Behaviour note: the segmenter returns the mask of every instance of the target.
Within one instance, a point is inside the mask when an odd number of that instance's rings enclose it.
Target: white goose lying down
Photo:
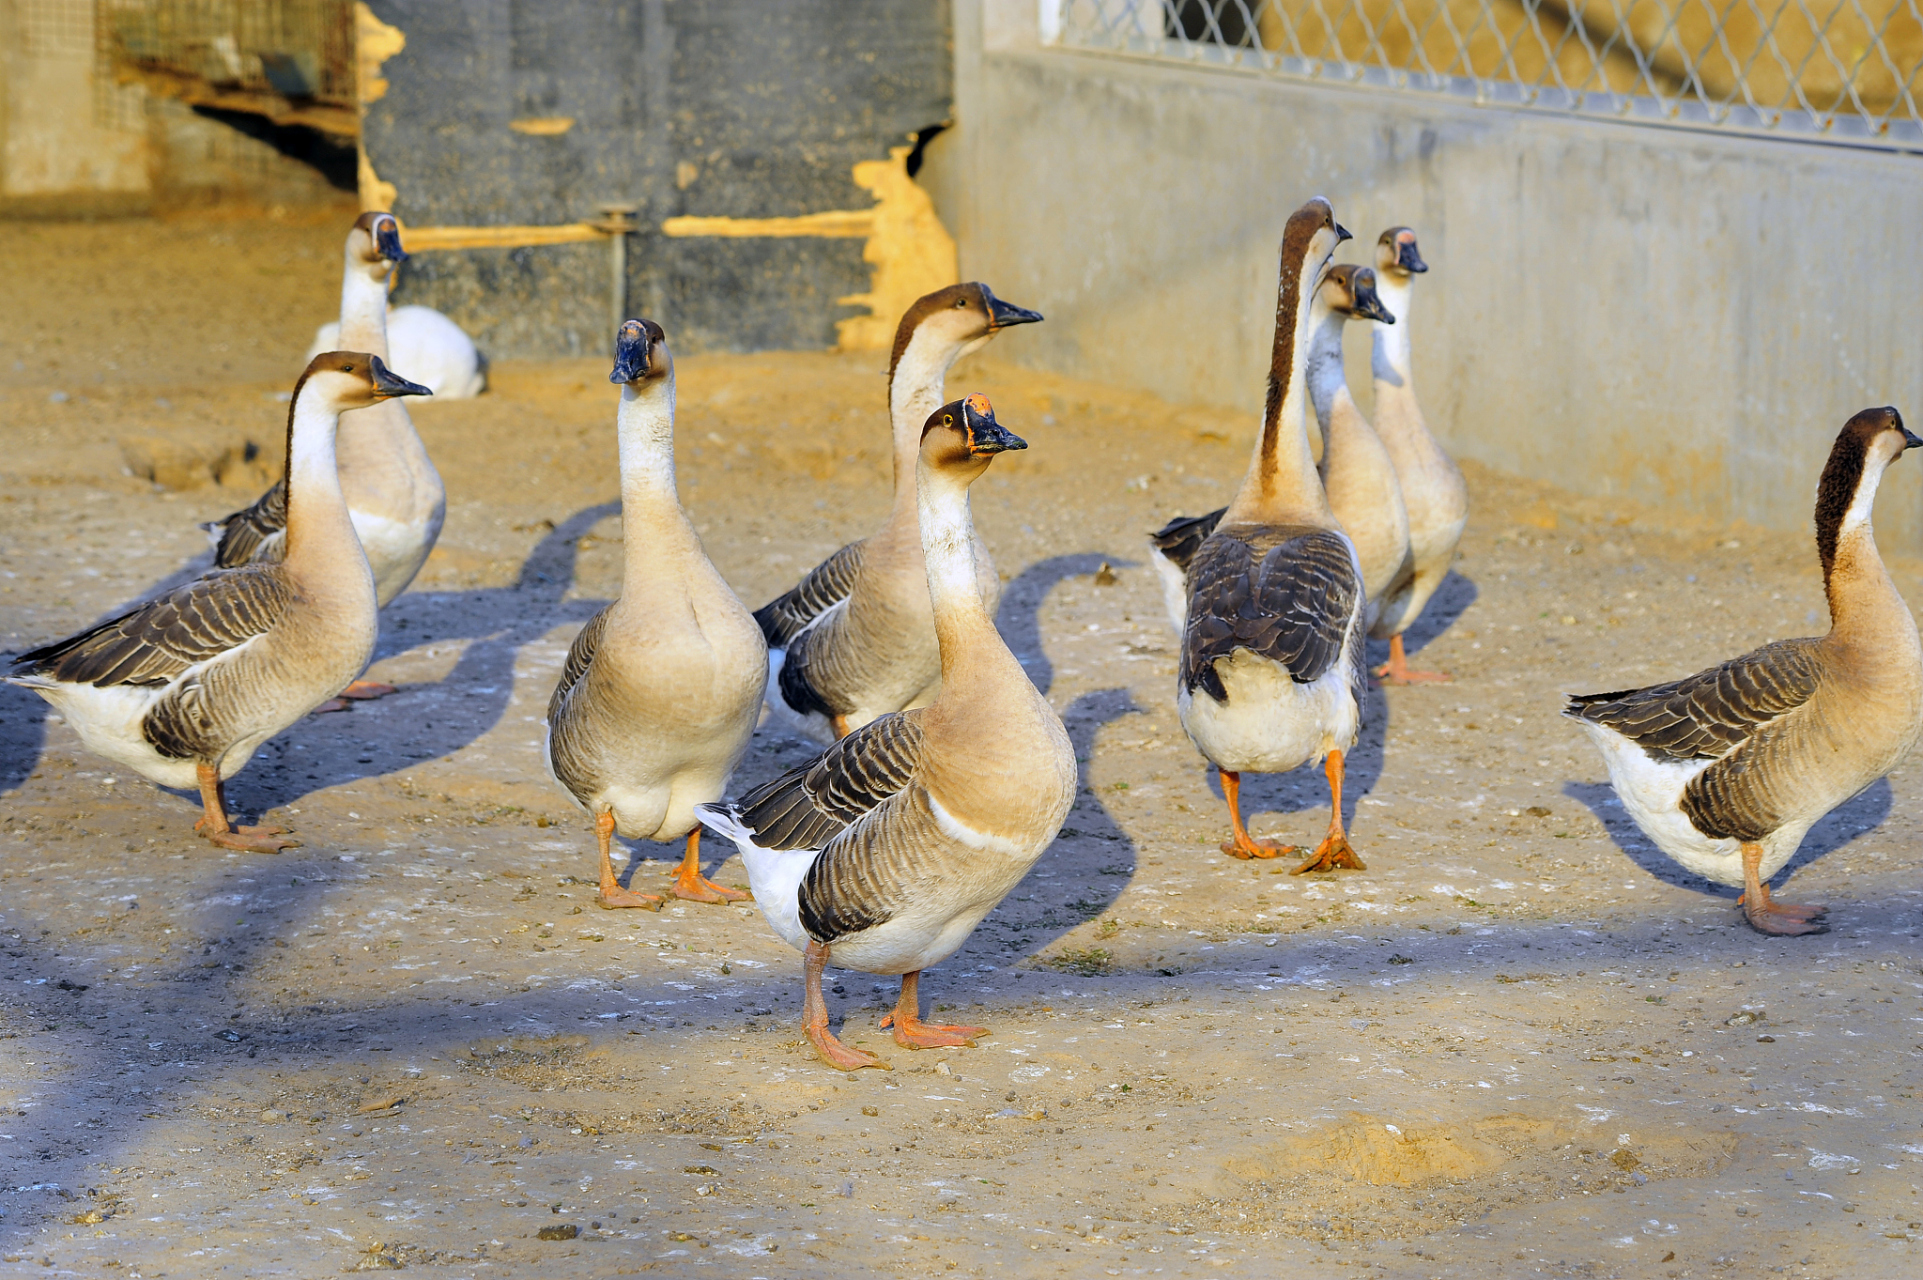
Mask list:
[[[386,309],[385,326],[394,363],[414,370],[438,399],[464,399],[479,396],[486,388],[486,366],[471,337],[452,319],[436,309],[415,303]],[[337,320],[320,326],[310,350],[316,352],[331,348],[339,342],[340,324]]]
[[[1760,932],[1793,935],[1825,932],[1822,908],[1774,902],[1766,882],[1792,859],[1809,828],[1829,811],[1883,776],[1907,755],[1923,732],[1923,649],[1913,617],[1881,562],[1870,522],[1876,491],[1885,469],[1907,449],[1923,445],[1892,407],[1860,411],[1842,428],[1819,483],[1814,524],[1833,626],[1825,637],[1776,641],[1685,679],[1639,690],[1571,697],[1563,713],[1577,720],[1600,750],[1622,806],[1661,850],[1684,867],[1717,883],[1742,887],[1745,918]]]
[[[221,784],[243,767],[262,743],[340,692],[370,660],[377,633],[374,580],[343,499],[335,458],[335,434],[340,414],[427,390],[390,373],[376,355],[335,352],[316,357],[298,382],[289,411],[286,552],[281,562],[214,571],[118,618],[16,658],[7,681],[33,690],[62,712],[89,750],[165,786],[199,788],[205,812],[195,830],[220,847],[269,852],[297,845],[277,828],[233,828],[226,814]]]
[[[404,407],[395,402],[351,419],[341,427],[338,445],[340,482],[355,528],[373,572],[379,604],[383,607],[407,589],[436,543],[445,515],[445,487]],[[386,322],[387,278],[405,257],[395,218],[384,211],[361,214],[345,241],[340,330],[349,349],[371,352],[391,366],[410,367],[390,358]],[[215,564],[221,568],[277,561],[283,553],[286,506],[283,484],[277,483],[250,506],[204,526],[216,543]],[[342,695],[351,698],[376,698],[395,691],[392,686],[356,680]]]
[[[840,1044],[829,1028],[820,977],[830,959],[843,967],[902,976],[901,996],[892,1018],[896,1043],[912,1048],[971,1044],[984,1028],[924,1024],[918,1014],[918,975],[955,951],[1052,843],[1073,801],[1077,778],[1075,756],[1062,723],[1000,639],[977,586],[966,491],[998,452],[1026,445],[998,425],[986,398],[976,395],[940,408],[927,422],[918,463],[920,527],[941,661],[942,690],[930,706],[883,716],[842,738],[815,761],[748,793],[736,804],[696,806],[702,820],[737,843],[758,903],[775,931],[805,955],[805,1030],[824,1061],[843,1070],[886,1065],[879,1057]]]

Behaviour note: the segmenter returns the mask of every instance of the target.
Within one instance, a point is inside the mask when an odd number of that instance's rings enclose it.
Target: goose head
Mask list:
[[[973,351],[1007,327],[1042,321],[1041,313],[1009,303],[997,297],[987,285],[979,282],[966,282],[944,287],[920,298],[907,310],[899,324],[891,356],[891,374],[912,342],[919,338],[954,358]]]
[[[1329,268],[1320,287],[1321,298],[1332,311],[1353,319],[1372,320],[1394,325],[1395,319],[1377,294],[1375,273],[1372,268],[1351,264],[1339,264]]]
[[[934,470],[959,472],[971,479],[985,469],[994,456],[1002,452],[1026,449],[1028,443],[999,425],[987,396],[974,393],[939,408],[925,421],[922,439],[922,457]]]
[[[1392,227],[1382,233],[1377,242],[1376,255],[1376,269],[1400,281],[1406,281],[1409,276],[1426,272],[1428,268],[1420,254],[1415,233],[1407,227]]]
[[[394,374],[377,355],[358,352],[333,351],[321,354],[312,360],[297,385],[293,398],[295,404],[317,405],[337,413],[364,408],[383,401],[404,396],[432,396],[430,389]]]
[[[350,267],[365,272],[371,279],[384,280],[392,270],[409,256],[402,248],[398,221],[390,212],[370,211],[360,215],[351,228],[346,241],[345,256]]]
[[[1318,279],[1323,268],[1341,242],[1353,238],[1351,233],[1336,221],[1331,204],[1324,197],[1312,198],[1291,214],[1284,231],[1282,256],[1285,273],[1293,266],[1303,279]]]
[[[623,324],[616,337],[614,366],[609,376],[610,382],[633,386],[638,393],[646,384],[667,377],[672,373],[673,361],[665,340],[665,333],[656,322],[646,319],[630,319]]]

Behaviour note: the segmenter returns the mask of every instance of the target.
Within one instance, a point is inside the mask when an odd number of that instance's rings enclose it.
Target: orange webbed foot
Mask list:
[[[690,870],[685,868],[675,876],[671,884],[671,893],[678,899],[695,902],[725,904],[752,900],[752,893],[724,887],[708,879],[696,869]]]
[[[400,692],[398,686],[379,682],[357,680],[351,683],[337,695],[340,699],[359,700],[374,700]]]
[[[1828,933],[1828,926],[1824,919],[1827,907],[1774,902],[1766,899],[1759,905],[1743,904],[1746,921],[1759,932],[1776,936],[1804,936]]]
[[[601,886],[594,900],[596,905],[604,909],[640,908],[659,912],[665,904],[665,899],[661,896],[621,888],[618,883],[612,886]]]
[[[910,1049],[953,1047],[975,1047],[976,1038],[991,1034],[988,1028],[974,1026],[926,1023],[918,1018],[898,1019],[895,1013],[891,1012],[883,1017],[878,1026],[884,1029],[894,1026],[893,1035],[897,1044]]]
[[[1280,843],[1272,840],[1239,835],[1221,843],[1221,851],[1242,860],[1261,859],[1272,859],[1285,855],[1298,856],[1306,851],[1306,847]]]
[[[263,828],[243,827],[221,832],[204,830],[197,824],[199,834],[217,847],[240,851],[267,853],[278,853],[284,850],[301,847],[301,842],[286,836],[281,828]]]
[[[345,698],[337,696],[326,701],[315,708],[310,714],[315,715],[330,713],[345,712],[351,709],[352,703]]]
[[[1366,866],[1355,852],[1344,834],[1332,833],[1322,841],[1308,858],[1292,870],[1292,874],[1332,871],[1340,869],[1366,870]]]
[[[806,1033],[821,1059],[828,1065],[843,1071],[852,1071],[870,1067],[891,1071],[890,1064],[873,1054],[843,1044],[825,1027],[805,1027]]]
[[[1450,673],[1418,670],[1405,667],[1398,668],[1394,663],[1385,663],[1373,669],[1372,673],[1383,685],[1409,685],[1429,683],[1452,683],[1454,678]]]

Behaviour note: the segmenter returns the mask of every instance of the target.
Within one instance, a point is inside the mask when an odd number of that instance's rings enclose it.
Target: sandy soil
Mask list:
[[[1002,630],[1071,727],[1086,785],[1059,843],[926,991],[993,1034],[973,1050],[906,1053],[874,1028],[892,993],[868,975],[840,974],[831,1002],[845,1036],[885,1051],[896,1069],[844,1077],[819,1065],[798,1035],[799,963],[751,908],[597,911],[590,833],[539,763],[539,720],[572,632],[617,587],[622,548],[605,362],[499,368],[491,395],[415,409],[451,492],[447,531],[420,582],[388,611],[376,674],[404,691],[284,733],[231,788],[238,807],[294,826],[306,846],[277,857],[223,854],[192,838],[193,804],[87,755],[35,697],[0,693],[0,1166],[0,1251],[13,1275],[315,1275],[403,1266],[441,1276],[856,1275],[1915,1276],[1921,1234],[1918,774],[1908,766],[1819,825],[1792,870],[1788,897],[1833,905],[1828,936],[1770,941],[1745,929],[1728,893],[1680,873],[1628,825],[1555,695],[1676,676],[1767,638],[1821,629],[1816,561],[1806,541],[1584,500],[1478,468],[1461,570],[1419,631],[1420,657],[1459,682],[1376,694],[1351,777],[1352,833],[1369,871],[1299,879],[1223,857],[1220,791],[1173,716],[1174,647],[1141,537],[1167,516],[1220,503],[1240,474],[1252,423],[997,365],[977,363],[950,386],[986,391],[1032,450],[1000,460],[978,491],[978,522],[1009,577]],[[162,438],[231,458],[276,441],[297,354],[333,302],[338,227],[225,221],[0,228],[0,265],[15,290],[0,317],[0,649],[63,635],[195,568],[206,547],[194,525],[254,496],[241,482],[168,490],[125,472],[124,439]],[[878,361],[817,354],[681,361],[683,494],[721,570],[757,605],[883,512],[887,458]],[[1310,840],[1327,820],[1322,780],[1308,771],[1252,783],[1258,830]],[[805,746],[761,735],[737,788],[805,759]],[[676,850],[636,846],[634,884],[659,885]]]

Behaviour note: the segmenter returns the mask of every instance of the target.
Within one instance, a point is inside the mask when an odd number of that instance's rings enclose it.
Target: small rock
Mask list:
[[[1093,576],[1093,585],[1106,587],[1115,585],[1118,580],[1118,576],[1112,566],[1104,559]]]
[[[286,1119],[285,1114],[278,1109],[265,1109],[259,1113],[259,1121],[264,1124],[278,1123]]]
[[[537,1232],[537,1238],[544,1241],[562,1241],[573,1240],[579,1237],[580,1229],[578,1225],[570,1223],[544,1227]]]
[[[879,1113],[878,1107],[871,1105],[864,1105],[861,1109],[861,1114],[870,1117],[878,1117]]]

